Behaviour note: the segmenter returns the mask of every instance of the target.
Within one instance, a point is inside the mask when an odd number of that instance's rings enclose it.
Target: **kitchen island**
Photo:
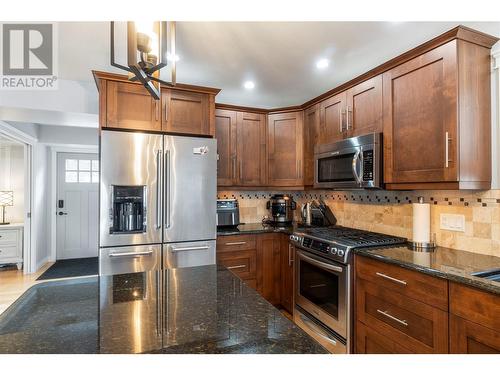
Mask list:
[[[161,278],[163,300],[149,288],[147,275],[142,273],[108,276],[101,278],[93,277],[42,283],[31,288],[0,316],[0,353],[192,353],[251,353],[255,354],[278,353],[327,353],[322,347],[257,293],[223,267],[213,265],[160,271],[153,276]],[[146,310],[135,308],[149,298],[153,302],[147,306],[155,310],[155,320],[140,314]],[[159,342],[160,346],[151,351],[151,342]],[[110,302],[114,308],[108,309]]]

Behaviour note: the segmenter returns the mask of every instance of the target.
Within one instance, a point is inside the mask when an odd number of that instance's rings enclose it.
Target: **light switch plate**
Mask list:
[[[454,214],[440,214],[440,229],[453,231],[464,232],[465,232],[465,217],[464,215]]]

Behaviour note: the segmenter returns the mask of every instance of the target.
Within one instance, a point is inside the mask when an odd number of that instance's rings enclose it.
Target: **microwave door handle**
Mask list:
[[[360,159],[361,150],[359,149],[358,149],[355,154],[352,161],[352,171],[358,184],[360,184],[362,183],[362,179],[360,175],[358,174],[357,169],[358,162]]]

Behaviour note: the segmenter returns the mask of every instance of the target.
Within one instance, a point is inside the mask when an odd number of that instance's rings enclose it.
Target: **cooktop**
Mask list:
[[[339,226],[332,227],[310,228],[301,229],[290,236],[290,240],[298,247],[311,252],[343,263],[347,263],[349,254],[352,249],[364,247],[377,247],[394,245],[406,243],[408,239],[404,238],[367,231]]]

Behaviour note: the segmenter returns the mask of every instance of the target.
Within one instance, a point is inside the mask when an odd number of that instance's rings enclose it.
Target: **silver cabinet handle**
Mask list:
[[[170,228],[170,177],[170,150],[166,150],[165,153],[165,178],[164,176],[165,182],[165,204],[164,202],[165,208],[165,226],[166,228]]]
[[[337,345],[337,341],[326,335],[326,333],[315,324],[312,321],[302,314],[298,314],[300,315],[300,319],[315,333],[325,340],[334,345]]]
[[[238,266],[233,266],[227,267],[228,270],[235,269],[246,268],[246,265],[236,265]]]
[[[156,229],[160,229],[161,227],[161,196],[162,192],[161,185],[161,155],[162,151],[158,149],[157,154],[157,188],[156,195],[157,193],[156,202]]]
[[[449,166],[449,143],[451,140],[451,138],[449,136],[449,132],[445,132],[445,168],[448,168]]]
[[[240,242],[230,242],[226,243],[227,246],[231,246],[240,245],[246,244],[248,242],[242,241]]]
[[[397,279],[382,273],[378,272],[376,272],[377,277],[378,276],[386,279],[406,286],[407,284],[407,282],[403,280]]]
[[[342,133],[343,133],[344,129],[343,124],[343,119],[344,111],[342,108],[339,112],[339,132]],[[325,122],[326,124],[326,121]]]
[[[406,326],[408,326],[408,324],[406,320],[402,320],[397,318],[390,314],[386,311],[384,311],[377,309],[376,311],[380,314],[394,321],[395,321],[400,324]]]
[[[289,267],[291,267],[293,263],[292,252],[293,252],[293,248],[291,244],[289,244],[288,253],[289,257],[288,262]]]
[[[352,171],[355,177],[358,184],[361,184],[362,182],[362,176],[359,175],[357,171],[358,160],[360,160],[361,149],[358,149],[355,154],[352,161]]]
[[[317,266],[320,268],[327,270],[333,271],[338,273],[342,273],[344,271],[341,267],[322,262],[305,255],[301,252],[298,252],[298,254],[299,258],[303,259],[308,262]]]
[[[346,130],[352,129],[353,128],[353,124],[349,121],[350,119],[350,112],[351,114],[353,113],[349,106],[347,106],[346,113]]]
[[[171,252],[189,251],[200,250],[205,250],[209,249],[209,246],[194,246],[190,247],[170,247]]]
[[[117,257],[127,257],[146,256],[151,256],[153,253],[152,249],[147,251],[143,251],[133,252],[134,251],[128,252],[121,252],[111,253],[107,256],[114,258],[113,257],[119,258]]]

